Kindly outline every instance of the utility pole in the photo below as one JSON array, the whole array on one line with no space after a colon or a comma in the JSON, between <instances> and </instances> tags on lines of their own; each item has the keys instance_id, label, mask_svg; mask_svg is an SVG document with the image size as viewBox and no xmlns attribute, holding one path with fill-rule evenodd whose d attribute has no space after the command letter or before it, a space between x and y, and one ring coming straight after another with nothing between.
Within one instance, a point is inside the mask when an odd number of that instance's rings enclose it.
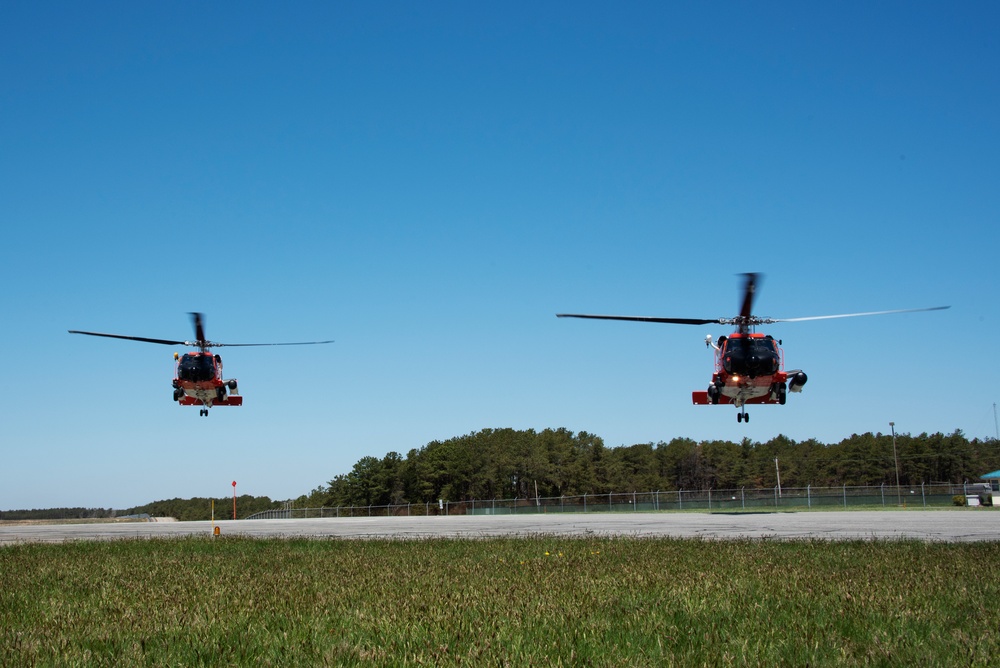
<instances>
[{"instance_id":1,"label":"utility pole","mask_svg":"<svg viewBox=\"0 0 1000 668\"><path fill-rule=\"evenodd\" d=\"M778 495L780 499L781 496L781 491L780 472L778 463L778 459L776 456L774 460L776 469L777 487Z\"/></svg>"},{"instance_id":2,"label":"utility pole","mask_svg":"<svg viewBox=\"0 0 1000 668\"><path fill-rule=\"evenodd\" d=\"M897 499L898 505L902 505L900 494L898 460L896 446L896 437L894 429L894 421L889 422L892 432L892 437L894 461L895 476L897 491Z\"/></svg>"}]
</instances>

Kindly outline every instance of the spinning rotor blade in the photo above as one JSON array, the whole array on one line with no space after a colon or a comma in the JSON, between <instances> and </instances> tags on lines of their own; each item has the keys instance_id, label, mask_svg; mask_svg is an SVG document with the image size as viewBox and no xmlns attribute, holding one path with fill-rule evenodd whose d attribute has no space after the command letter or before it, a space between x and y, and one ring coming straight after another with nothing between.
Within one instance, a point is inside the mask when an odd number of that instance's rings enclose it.
<instances>
[{"instance_id":1,"label":"spinning rotor blade","mask_svg":"<svg viewBox=\"0 0 1000 668\"><path fill-rule=\"evenodd\" d=\"M739 314L731 318L704 319L684 318L670 318L584 314L555 314L560 318L565 317L608 320L646 322L693 325L720 324L736 326L740 335L750 334L752 328L762 325L785 322L794 322L877 315L942 310L950 308L950 306L942 306L926 308L904 309L792 318L773 318L756 316L752 313L757 284L762 275L758 273L745 273L744 292ZM744 352L750 341L747 336L740 336Z\"/></svg>"},{"instance_id":2,"label":"spinning rotor blade","mask_svg":"<svg viewBox=\"0 0 1000 668\"><path fill-rule=\"evenodd\" d=\"M208 347L202 344L206 341L205 337L202 319L203 317L201 313L193 312L191 314L196 336L196 342L202 347Z\"/></svg>"},{"instance_id":3,"label":"spinning rotor blade","mask_svg":"<svg viewBox=\"0 0 1000 668\"><path fill-rule=\"evenodd\" d=\"M194 312L190 314L192 317L197 340L193 342L188 342L187 345L196 346L200 347L203 351L210 348L221 347L244 347L267 346L308 345L333 343L333 340L327 341L293 342L289 343L235 343L237 344L211 342L205 339L203 321L203 314Z\"/></svg>"},{"instance_id":4,"label":"spinning rotor blade","mask_svg":"<svg viewBox=\"0 0 1000 668\"><path fill-rule=\"evenodd\" d=\"M69 330L69 333L121 339L131 340L168 345L194 345L190 342L172 340L168 340L131 336L73 330Z\"/></svg>"},{"instance_id":5,"label":"spinning rotor blade","mask_svg":"<svg viewBox=\"0 0 1000 668\"><path fill-rule=\"evenodd\" d=\"M264 346L281 346L304 345L313 345L334 343L333 339L325 341L294 342L276 343L224 343L204 342L206 347L241 347Z\"/></svg>"},{"instance_id":6,"label":"spinning rotor blade","mask_svg":"<svg viewBox=\"0 0 1000 668\"><path fill-rule=\"evenodd\" d=\"M556 316L561 318L566 317L590 319L646 322L676 324L696 325L713 324L723 324L726 319L700 319L678 318L666 318L634 316L595 315L584 314L556 314Z\"/></svg>"},{"instance_id":7,"label":"spinning rotor blade","mask_svg":"<svg viewBox=\"0 0 1000 668\"><path fill-rule=\"evenodd\" d=\"M939 306L935 307L908 309L889 310L872 312L867 312L844 314L791 318L780 318L768 319L769 323L786 322L795 322L841 318L904 313L944 310L950 308L950 306Z\"/></svg>"},{"instance_id":8,"label":"spinning rotor blade","mask_svg":"<svg viewBox=\"0 0 1000 668\"><path fill-rule=\"evenodd\" d=\"M296 342L282 343L238 343L234 344L218 343L203 340L193 341L167 340L133 336L111 334L72 330L68 333L121 339L167 345L179 345L191 347L198 347L204 350L210 348L218 347L251 346L277 346L300 345L326 344L335 342L333 340L325 341Z\"/></svg>"},{"instance_id":9,"label":"spinning rotor blade","mask_svg":"<svg viewBox=\"0 0 1000 668\"><path fill-rule=\"evenodd\" d=\"M757 280L760 275L756 273L745 273L744 297L739 317L731 318L716 318L708 319L629 316L582 314L555 314L559 317L566 317L607 320L693 325L720 324L734 324L739 326L741 331L746 331L749 325L754 324L754 317L751 315Z\"/></svg>"},{"instance_id":10,"label":"spinning rotor blade","mask_svg":"<svg viewBox=\"0 0 1000 668\"><path fill-rule=\"evenodd\" d=\"M139 341L167 345L179 345L200 348L202 352L206 352L209 348L231 346L279 346L324 344L333 343L333 340L320 341L277 343L241 343L231 344L210 342L205 337L202 313L192 312L191 316L197 340L192 341L170 340L82 331L69 330L69 333Z\"/></svg>"},{"instance_id":11,"label":"spinning rotor blade","mask_svg":"<svg viewBox=\"0 0 1000 668\"><path fill-rule=\"evenodd\" d=\"M759 274L755 273L748 273L744 274L746 278L744 286L744 297L740 311L740 317L744 322L749 322L752 317L752 308L755 295L756 284Z\"/></svg>"}]
</instances>

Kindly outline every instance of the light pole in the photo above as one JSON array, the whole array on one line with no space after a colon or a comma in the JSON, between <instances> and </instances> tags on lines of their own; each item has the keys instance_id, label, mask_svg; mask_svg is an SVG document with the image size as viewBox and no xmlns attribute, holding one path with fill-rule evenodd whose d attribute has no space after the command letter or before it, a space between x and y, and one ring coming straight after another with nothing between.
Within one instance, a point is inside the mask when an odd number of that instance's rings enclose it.
<instances>
[{"instance_id":1,"label":"light pole","mask_svg":"<svg viewBox=\"0 0 1000 668\"><path fill-rule=\"evenodd\" d=\"M900 496L899 477L898 461L896 445L896 438L894 428L894 422L890 421L890 425L892 433L893 452L894 460L894 465L897 493L897 499L898 505L902 505Z\"/></svg>"},{"instance_id":2,"label":"light pole","mask_svg":"<svg viewBox=\"0 0 1000 668\"><path fill-rule=\"evenodd\" d=\"M777 490L779 498L781 497L781 492L780 471L777 456L774 460L775 462L776 472L777 486Z\"/></svg>"}]
</instances>

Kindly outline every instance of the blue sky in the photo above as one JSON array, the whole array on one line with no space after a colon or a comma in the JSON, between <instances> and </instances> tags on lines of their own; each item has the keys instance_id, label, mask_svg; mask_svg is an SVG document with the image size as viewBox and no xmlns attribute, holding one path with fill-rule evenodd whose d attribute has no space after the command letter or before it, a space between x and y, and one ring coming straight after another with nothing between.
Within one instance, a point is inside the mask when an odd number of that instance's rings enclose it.
<instances>
[{"instance_id":1,"label":"blue sky","mask_svg":"<svg viewBox=\"0 0 1000 668\"><path fill-rule=\"evenodd\" d=\"M996 3L659 3L51 3L5 3L0 10L0 260L3 358L0 509L66 506L125 507L165 498L243 493L293 498L349 470L361 456L400 452L484 428L565 428L596 433L610 446L684 438L766 440L778 434L830 443L863 432L964 432L971 437L994 437L996 356L986 353L997 326L1000 57ZM560 320L557 311L708 318L736 315L741 272L765 273L755 311L761 316L784 317L945 305L949 311L776 325L765 330L783 340L786 364L809 373L809 385L784 406L752 407L750 425L737 424L733 407L693 407L689 393L707 387L713 362L702 340L727 328ZM66 334L70 328L161 338L193 338L187 312L204 311L208 338L226 343L336 339L329 347L221 349L228 376L239 377L244 407L213 409L208 419L171 403L172 348Z\"/></svg>"}]
</instances>

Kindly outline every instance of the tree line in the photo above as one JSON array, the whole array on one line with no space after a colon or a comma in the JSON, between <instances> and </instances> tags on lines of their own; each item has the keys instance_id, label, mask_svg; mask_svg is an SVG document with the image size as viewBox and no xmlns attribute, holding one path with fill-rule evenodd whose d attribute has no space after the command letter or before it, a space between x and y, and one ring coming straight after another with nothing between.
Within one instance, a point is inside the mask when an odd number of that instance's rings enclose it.
<instances>
[{"instance_id":1,"label":"tree line","mask_svg":"<svg viewBox=\"0 0 1000 668\"><path fill-rule=\"evenodd\" d=\"M766 442L678 439L609 448L598 435L561 429L521 430L487 429L410 449L405 457L394 451L382 457L361 457L350 470L294 500L295 507L369 506L454 501L571 496L617 492L763 488L777 486L779 473L782 487L895 485L897 470L901 485L974 482L987 473L1000 469L1000 443L995 439L968 439L959 429L950 434L896 434L895 453L891 434L855 434L835 444L824 444L812 439L798 442L780 434ZM211 516L213 498L199 497L156 501L124 510L72 508L0 512L0 520L94 518L145 514L182 520L208 520ZM279 509L288 502L242 494L237 499L237 517L244 518L259 511ZM214 498L215 519L232 518L232 497Z\"/></svg>"},{"instance_id":2,"label":"tree line","mask_svg":"<svg viewBox=\"0 0 1000 668\"><path fill-rule=\"evenodd\" d=\"M18 510L0 511L0 521L27 521L85 519L116 519L147 515L151 517L172 517L182 521L209 520L212 516L214 500L214 519L233 519L233 497L207 498L202 496L188 499L177 498L157 501L126 509L79 508L24 509ZM267 496L242 495L237 497L237 517L244 518L254 513L279 507L283 502L273 501Z\"/></svg>"},{"instance_id":3,"label":"tree line","mask_svg":"<svg viewBox=\"0 0 1000 668\"><path fill-rule=\"evenodd\" d=\"M824 444L812 439L798 442L781 434L765 442L676 439L670 441L608 448L598 435L561 429L531 430L487 429L410 450L405 457L394 451L381 458L364 456L350 470L296 500L296 506L356 506L496 499L568 496L612 492L766 488L780 484L787 487L895 484L897 471L900 485L971 482L1000 467L1000 443L994 439L968 439L959 429L950 434L896 434L895 453L891 434L855 434L835 444Z\"/></svg>"},{"instance_id":4,"label":"tree line","mask_svg":"<svg viewBox=\"0 0 1000 668\"><path fill-rule=\"evenodd\" d=\"M62 508L36 509L28 509L0 511L0 521L49 520L82 519L99 519L115 517L116 511L113 509L73 507L66 507Z\"/></svg>"},{"instance_id":5,"label":"tree line","mask_svg":"<svg viewBox=\"0 0 1000 668\"><path fill-rule=\"evenodd\" d=\"M156 501L140 506L134 507L120 513L122 515L134 515L147 514L153 517L172 517L182 521L208 520L212 518L213 508L215 520L233 519L233 497L210 498L206 497L196 497L189 499L178 498ZM236 518L244 518L261 511L274 509L280 506L281 502L273 500L266 496L239 495L236 500Z\"/></svg>"}]
</instances>

